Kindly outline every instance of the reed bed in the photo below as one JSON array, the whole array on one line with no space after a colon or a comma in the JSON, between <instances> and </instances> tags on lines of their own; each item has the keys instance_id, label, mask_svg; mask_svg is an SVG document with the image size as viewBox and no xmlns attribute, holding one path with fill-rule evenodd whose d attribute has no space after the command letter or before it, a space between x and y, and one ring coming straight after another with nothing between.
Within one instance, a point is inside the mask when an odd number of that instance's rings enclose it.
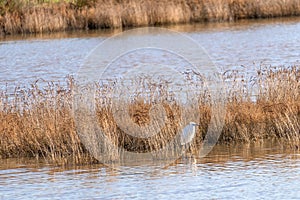
<instances>
[{"instance_id":1,"label":"reed bed","mask_svg":"<svg viewBox=\"0 0 300 200\"><path fill-rule=\"evenodd\" d=\"M10 95L5 89L0 92L0 158L31 157L39 159L44 159L59 163L88 163L97 162L89 153L83 144L77 132L73 111L73 92L77 85L73 78L69 77L65 84L55 84L50 82L42 87L36 82L29 87L23 88L16 87L15 92ZM288 68L270 68L258 70L250 76L234 70L224 72L222 76L227 87L225 124L218 142L222 144L249 143L266 139L280 139L297 148L300 141L300 70L297 66ZM95 83L97 90L95 98L96 106L97 121L106 135L115 145L132 152L150 152L161 149L178 133L182 124L181 105L173 98L167 87L160 84L149 85L142 79L143 83L141 87L136 91L136 95L129 101L121 101L117 108L127 109L130 117L122 119L122 123L142 129L146 125L150 123L151 118L149 112L155 101L163 106L166 113L165 124L156 135L148 138L134 137L125 133L118 124L113 113L112 101L114 90L114 84ZM206 134L211 117L210 95L205 92L194 91L194 97L199 103L196 111L200 113L199 122L202 126L197 131L192 144L192 150L197 152ZM193 77L194 84L203 85L197 74L190 72L189 77ZM149 91L145 97L144 91Z\"/></svg>"},{"instance_id":2,"label":"reed bed","mask_svg":"<svg viewBox=\"0 0 300 200\"><path fill-rule=\"evenodd\" d=\"M240 19L253 18L268 18L273 17L296 16L300 15L300 2L297 0L270 0L266 1L258 0L177 0L170 1L164 0L146 0L144 1L134 0L39 0L4 0L0 2L0 33L3 35L17 33L43 33L48 32L81 29L116 28L141 26L198 22L223 21L232 21Z\"/></svg>"}]
</instances>

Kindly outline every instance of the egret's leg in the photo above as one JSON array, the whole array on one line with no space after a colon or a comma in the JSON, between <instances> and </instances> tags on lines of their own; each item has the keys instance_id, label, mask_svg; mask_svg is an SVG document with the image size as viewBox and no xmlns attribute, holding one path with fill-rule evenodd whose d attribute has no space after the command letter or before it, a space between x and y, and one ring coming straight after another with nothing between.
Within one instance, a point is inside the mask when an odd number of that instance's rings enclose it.
<instances>
[{"instance_id":1,"label":"egret's leg","mask_svg":"<svg viewBox=\"0 0 300 200\"><path fill-rule=\"evenodd\" d=\"M186 149L186 145L182 145L182 156L185 155L186 151L185 153Z\"/></svg>"},{"instance_id":2,"label":"egret's leg","mask_svg":"<svg viewBox=\"0 0 300 200\"><path fill-rule=\"evenodd\" d=\"M189 144L187 149L187 153L190 153L188 154L187 154L189 158L192 158L193 153L192 155L192 149L190 144Z\"/></svg>"}]
</instances>

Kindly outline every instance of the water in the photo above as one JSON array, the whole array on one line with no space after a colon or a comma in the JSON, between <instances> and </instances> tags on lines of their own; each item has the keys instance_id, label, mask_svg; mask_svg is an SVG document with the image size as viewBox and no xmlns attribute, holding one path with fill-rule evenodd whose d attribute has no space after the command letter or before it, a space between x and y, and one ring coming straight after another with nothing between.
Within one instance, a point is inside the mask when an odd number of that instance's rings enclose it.
<instances>
[{"instance_id":1,"label":"water","mask_svg":"<svg viewBox=\"0 0 300 200\"><path fill-rule=\"evenodd\" d=\"M253 145L227 146L217 146L205 159L197 159L197 163L187 159L180 160L176 163L164 168L146 164L124 167L113 170L100 165L68 167L57 167L26 160L21 161L11 160L3 160L0 169L0 199L123 199L170 199L174 198L187 199L296 199L300 197L299 187L300 165L300 152L289 151L276 143L268 142Z\"/></svg>"},{"instance_id":2,"label":"water","mask_svg":"<svg viewBox=\"0 0 300 200\"><path fill-rule=\"evenodd\" d=\"M170 199L174 198L191 199L293 199L300 198L299 186L300 182L300 155L298 151L291 151L284 147L273 142L268 142L249 145L231 146L217 146L206 158L194 160L188 159L181 159L176 163L164 168L145 163L124 167L114 170L101 165L60 167L27 159L20 160L12 159L0 160L0 199L143 199L147 198L156 199ZM205 24L196 24L167 27L186 34L198 42L207 52L216 65L228 69L243 65L253 70L260 65L300 65L300 18L287 18L272 20L256 20L241 21L237 23ZM105 39L118 31L110 32L81 32L39 36L13 37L4 38L0 43L0 86L7 85L13 88L18 85L26 85L37 80L64 81L65 77L70 74L75 75L89 52ZM136 60L128 58L127 65L133 64Z\"/></svg>"},{"instance_id":3,"label":"water","mask_svg":"<svg viewBox=\"0 0 300 200\"><path fill-rule=\"evenodd\" d=\"M271 65L275 66L284 65L288 66L293 65L299 65L300 61L300 18L286 18L288 19L242 21L237 23L205 24L201 24L174 26L167 27L173 30L182 32L199 43L209 55L216 66L228 69L243 65L252 69L261 65ZM75 75L85 60L86 56L100 43L105 39L118 31L112 32L93 32L89 33L85 32L74 33L68 36L67 34L59 34L52 36L46 35L39 38L29 36L24 38L16 37L8 37L0 42L0 83L3 87L4 84L24 85L36 81L37 79L49 81L63 81L66 76L71 74ZM125 63L129 66L132 65L138 60L132 59ZM140 59L146 59L144 56ZM174 58L170 57L170 61Z\"/></svg>"}]
</instances>

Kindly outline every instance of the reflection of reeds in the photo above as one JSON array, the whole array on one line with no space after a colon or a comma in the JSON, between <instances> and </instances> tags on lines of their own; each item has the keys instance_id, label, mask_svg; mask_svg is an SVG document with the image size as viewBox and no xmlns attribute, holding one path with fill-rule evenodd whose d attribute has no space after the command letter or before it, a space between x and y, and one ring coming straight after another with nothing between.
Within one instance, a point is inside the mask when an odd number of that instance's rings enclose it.
<instances>
[{"instance_id":1,"label":"reflection of reeds","mask_svg":"<svg viewBox=\"0 0 300 200\"><path fill-rule=\"evenodd\" d=\"M16 0L12 1L4 1L0 2L0 33L8 34L13 33L34 33L75 29L114 28L136 26L168 24L184 23L204 21L229 21L248 18L260 18L290 16L296 16L300 14L300 4L298 0L276 0L268 1L246 0L209 0L205 1L199 0L175 0L171 1L163 0L159 1L151 0L142 1L138 0L124 0L120 1L114 0L46 0L42 1L36 0Z\"/></svg>"},{"instance_id":2,"label":"reflection of reeds","mask_svg":"<svg viewBox=\"0 0 300 200\"><path fill-rule=\"evenodd\" d=\"M17 88L13 96L9 96L5 91L1 91L0 102L0 154L1 158L16 157L39 157L50 159L57 162L66 161L70 158L77 163L92 161L92 157L87 152L76 133L74 118L72 114L72 91L75 86L73 80L69 79L66 86L61 86L50 83L42 89L35 83L30 88L21 90ZM228 71L223 74L223 78L228 85L228 94L226 101L227 112L225 122L219 143L227 143L250 142L270 138L283 139L288 142L299 142L300 126L300 70L296 67L291 68L259 70L256 75L248 76L232 71ZM101 86L97 83L97 93L96 97L97 107L97 118L100 126L114 144L129 151L136 152L150 152L164 147L180 129L182 124L180 104L173 99L169 99L165 96L156 96L166 112L165 125L157 135L145 139L130 136L122 131L112 114L111 97L113 92L111 85ZM144 99L141 93L129 102L121 103L120 108L125 108L129 110L129 118L123 119L126 124L134 123L137 127L142 127L150 123L149 110L153 103L148 100L158 94L150 93L150 97ZM192 144L196 151L206 133L211 115L211 107L208 95L195 92L199 101L199 107L197 111L201 114L198 123L202 124L201 128L197 130L196 137ZM165 87L158 89L160 95L169 95Z\"/></svg>"}]
</instances>

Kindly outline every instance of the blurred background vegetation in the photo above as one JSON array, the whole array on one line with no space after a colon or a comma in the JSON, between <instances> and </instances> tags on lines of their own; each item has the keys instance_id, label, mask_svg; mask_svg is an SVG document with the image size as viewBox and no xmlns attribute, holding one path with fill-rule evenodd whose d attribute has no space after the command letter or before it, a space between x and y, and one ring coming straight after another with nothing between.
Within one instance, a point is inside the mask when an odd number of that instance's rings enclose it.
<instances>
[{"instance_id":1,"label":"blurred background vegetation","mask_svg":"<svg viewBox=\"0 0 300 200\"><path fill-rule=\"evenodd\" d=\"M68 3L72 4L75 6L79 8L87 6L91 6L96 4L97 0L0 0L0 13L2 14L6 12L11 12L20 10L22 8L30 6L35 6L45 4L49 4Z\"/></svg>"}]
</instances>

